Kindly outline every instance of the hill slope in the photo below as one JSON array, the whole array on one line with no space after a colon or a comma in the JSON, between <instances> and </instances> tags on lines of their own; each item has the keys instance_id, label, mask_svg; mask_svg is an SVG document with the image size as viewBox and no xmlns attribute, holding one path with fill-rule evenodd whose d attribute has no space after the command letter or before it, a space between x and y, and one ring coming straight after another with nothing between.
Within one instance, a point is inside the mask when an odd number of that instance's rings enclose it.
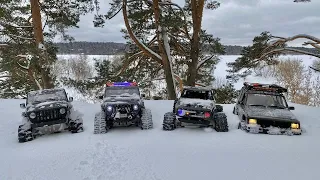
<instances>
[{"instance_id":1,"label":"hill slope","mask_svg":"<svg viewBox=\"0 0 320 180\"><path fill-rule=\"evenodd\" d=\"M207 180L217 179L222 180L273 180L288 179L292 180L305 179L320 179L318 168L320 146L319 139L320 131L319 108L296 105L295 115L302 121L303 127L307 132L300 136L278 136L249 134L241 131L236 128L238 120L236 116L232 114L233 105L223 105L230 125L230 132L222 133L196 128L184 128L169 132L162 131L161 126L163 114L171 109L173 101L146 101L146 107L152 109L154 124L154 129L145 131L135 128L120 128L114 129L107 134L97 135L93 134L93 116L99 109L99 104L90 104L82 102L74 102L74 107L84 113L84 123L85 131L78 134L71 134L67 132L39 137L33 141L21 144L17 143L17 129L19 124L21 111L18 105L24 100L6 100L0 99L0 114L2 115L0 137L0 175L1 179L10 180L48 179L53 180L57 179L80 180L188 180L200 179Z\"/></svg>"}]
</instances>

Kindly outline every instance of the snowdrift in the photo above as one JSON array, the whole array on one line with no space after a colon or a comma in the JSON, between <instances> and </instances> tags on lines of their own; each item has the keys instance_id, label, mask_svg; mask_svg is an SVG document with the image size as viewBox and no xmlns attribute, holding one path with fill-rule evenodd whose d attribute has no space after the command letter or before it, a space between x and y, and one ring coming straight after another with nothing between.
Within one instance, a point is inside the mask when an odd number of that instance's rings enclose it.
<instances>
[{"instance_id":1,"label":"snowdrift","mask_svg":"<svg viewBox=\"0 0 320 180\"><path fill-rule=\"evenodd\" d=\"M21 119L20 115L22 111L18 106L25 100L6 100L0 99L1 128L0 135L0 180L60 180L64 179L69 180L192 180L196 179L209 180L215 179L220 180L276 180L284 179L296 180L300 179L313 180L320 179L318 167L320 147L320 131L319 108L298 105L294 105L296 109L293 113L301 120L302 126L306 131L302 136L278 136L259 134L249 134L237 129L238 118L232 112L233 104L223 105L230 125L230 132L219 133L210 129L194 128L180 128L171 132L163 131L161 126L164 113L172 109L172 101L145 101L146 107L151 109L155 128L147 131L143 131L136 127L128 128L116 128L105 134L93 134L93 124L94 114L99 111L99 104L91 104L83 102L74 102L74 107L84 114L84 133L72 134L68 132L43 136L26 143L18 143L17 136L17 129Z\"/></svg>"}]
</instances>

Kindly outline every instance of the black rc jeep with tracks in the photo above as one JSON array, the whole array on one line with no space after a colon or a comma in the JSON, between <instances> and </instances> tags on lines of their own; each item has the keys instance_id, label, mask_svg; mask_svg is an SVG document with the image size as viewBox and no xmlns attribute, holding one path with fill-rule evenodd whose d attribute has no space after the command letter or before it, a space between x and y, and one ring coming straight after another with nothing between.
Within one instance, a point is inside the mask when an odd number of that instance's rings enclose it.
<instances>
[{"instance_id":1,"label":"black rc jeep with tracks","mask_svg":"<svg viewBox=\"0 0 320 180\"><path fill-rule=\"evenodd\" d=\"M294 115L290 110L294 110L294 107L288 106L286 99L283 93L287 93L287 89L280 86L274 84L270 84L252 83L245 82L241 90L235 106L232 113L238 115L240 121L238 125L238 129L245 130L246 132L255 133L281 134L294 135L301 135L302 131L301 129L300 122Z\"/></svg>"},{"instance_id":2,"label":"black rc jeep with tracks","mask_svg":"<svg viewBox=\"0 0 320 180\"><path fill-rule=\"evenodd\" d=\"M184 87L181 94L180 98L176 99L173 106L173 111L165 113L163 123L163 130L167 131L171 131L179 127L193 126L204 127L210 127L214 128L218 132L228 132L228 126L227 117L223 110L223 106L215 104L214 91L212 88L202 87Z\"/></svg>"},{"instance_id":3,"label":"black rc jeep with tracks","mask_svg":"<svg viewBox=\"0 0 320 180\"><path fill-rule=\"evenodd\" d=\"M103 100L100 112L96 113L94 121L94 134L102 134L107 133L109 129L111 129L116 126L135 126L139 127L143 130L153 128L152 114L150 109L146 109L142 97L144 96L140 94L140 90L136 82L116 82L112 83L107 83L105 89L104 95L98 98Z\"/></svg>"},{"instance_id":4,"label":"black rc jeep with tracks","mask_svg":"<svg viewBox=\"0 0 320 180\"><path fill-rule=\"evenodd\" d=\"M65 89L46 89L42 90L32 91L27 94L26 103L19 104L21 108L25 109L25 112L22 113L22 118L23 124L19 125L18 130L18 138L19 142L25 142L30 141L41 135L54 132L54 133L64 131L62 130L67 130L73 133L77 133L83 131L83 121L80 114L75 111L72 104L73 98L71 97L68 98Z\"/></svg>"}]
</instances>

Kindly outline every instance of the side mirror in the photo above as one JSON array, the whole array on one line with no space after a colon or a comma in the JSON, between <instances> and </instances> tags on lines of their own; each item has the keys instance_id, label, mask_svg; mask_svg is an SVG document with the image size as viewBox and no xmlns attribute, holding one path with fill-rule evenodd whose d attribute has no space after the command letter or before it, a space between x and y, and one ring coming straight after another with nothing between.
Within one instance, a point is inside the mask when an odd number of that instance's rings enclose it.
<instances>
[{"instance_id":1,"label":"side mirror","mask_svg":"<svg viewBox=\"0 0 320 180\"><path fill-rule=\"evenodd\" d=\"M72 102L73 101L73 97L69 97L69 102Z\"/></svg>"},{"instance_id":2,"label":"side mirror","mask_svg":"<svg viewBox=\"0 0 320 180\"><path fill-rule=\"evenodd\" d=\"M145 94L141 94L141 95L144 99L146 97Z\"/></svg>"},{"instance_id":3,"label":"side mirror","mask_svg":"<svg viewBox=\"0 0 320 180\"><path fill-rule=\"evenodd\" d=\"M223 106L219 105L216 105L216 112L223 112Z\"/></svg>"},{"instance_id":4,"label":"side mirror","mask_svg":"<svg viewBox=\"0 0 320 180\"><path fill-rule=\"evenodd\" d=\"M288 109L291 110L295 110L295 107L291 106L289 106Z\"/></svg>"},{"instance_id":5,"label":"side mirror","mask_svg":"<svg viewBox=\"0 0 320 180\"><path fill-rule=\"evenodd\" d=\"M20 108L25 109L26 107L25 103L21 103L20 106Z\"/></svg>"},{"instance_id":6,"label":"side mirror","mask_svg":"<svg viewBox=\"0 0 320 180\"><path fill-rule=\"evenodd\" d=\"M103 99L103 95L101 95L97 97L99 98L97 99L101 99L102 100Z\"/></svg>"}]
</instances>

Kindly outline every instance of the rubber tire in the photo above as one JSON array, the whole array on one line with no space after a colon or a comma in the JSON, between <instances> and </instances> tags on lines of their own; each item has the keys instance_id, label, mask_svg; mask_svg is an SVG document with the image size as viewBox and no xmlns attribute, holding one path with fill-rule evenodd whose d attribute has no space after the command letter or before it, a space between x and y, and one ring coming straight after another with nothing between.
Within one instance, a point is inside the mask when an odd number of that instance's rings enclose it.
<instances>
[{"instance_id":1,"label":"rubber tire","mask_svg":"<svg viewBox=\"0 0 320 180\"><path fill-rule=\"evenodd\" d=\"M215 122L214 129L218 132L227 132L229 131L228 127L228 123L226 114L223 112L218 112L220 113L215 113L213 117Z\"/></svg>"}]
</instances>

